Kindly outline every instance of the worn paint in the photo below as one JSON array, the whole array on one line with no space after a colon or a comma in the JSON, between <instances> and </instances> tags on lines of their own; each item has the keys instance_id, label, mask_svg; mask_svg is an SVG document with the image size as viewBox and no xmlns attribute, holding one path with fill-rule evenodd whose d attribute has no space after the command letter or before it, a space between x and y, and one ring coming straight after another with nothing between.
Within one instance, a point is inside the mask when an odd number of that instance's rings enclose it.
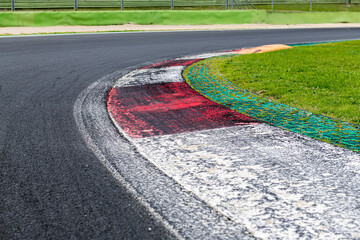
<instances>
[{"instance_id":1,"label":"worn paint","mask_svg":"<svg viewBox=\"0 0 360 240\"><path fill-rule=\"evenodd\" d=\"M130 136L135 138L177 133L224 127L246 124L253 124L258 122L242 114L238 113L211 101L202 96L193 90L184 82L176 82L174 83L153 84L149 85L114 88L110 91L107 103L108 109L113 118L120 127Z\"/></svg>"}]
</instances>

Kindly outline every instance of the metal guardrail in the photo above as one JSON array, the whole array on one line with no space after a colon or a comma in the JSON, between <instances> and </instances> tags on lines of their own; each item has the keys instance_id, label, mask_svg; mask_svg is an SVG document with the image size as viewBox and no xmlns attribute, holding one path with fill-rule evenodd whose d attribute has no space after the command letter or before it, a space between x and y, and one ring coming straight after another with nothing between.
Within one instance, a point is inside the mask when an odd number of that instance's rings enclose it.
<instances>
[{"instance_id":1,"label":"metal guardrail","mask_svg":"<svg viewBox=\"0 0 360 240\"><path fill-rule=\"evenodd\" d=\"M10 9L14 11L17 9L72 9L76 10L80 8L118 8L122 10L127 9L149 8L172 9L202 8L221 9L255 9L280 10L290 10L309 11L313 10L315 5L319 8L320 11L332 11L355 10L360 11L360 0L0 0L0 9Z\"/></svg>"}]
</instances>

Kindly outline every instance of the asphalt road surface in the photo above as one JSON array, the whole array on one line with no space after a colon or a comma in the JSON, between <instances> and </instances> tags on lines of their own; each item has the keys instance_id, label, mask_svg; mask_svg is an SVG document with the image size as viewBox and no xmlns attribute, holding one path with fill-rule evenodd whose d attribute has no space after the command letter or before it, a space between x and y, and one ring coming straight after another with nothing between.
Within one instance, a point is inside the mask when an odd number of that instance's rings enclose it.
<instances>
[{"instance_id":1,"label":"asphalt road surface","mask_svg":"<svg viewBox=\"0 0 360 240\"><path fill-rule=\"evenodd\" d=\"M80 93L92 83L106 75L133 65L191 54L276 43L296 43L360 38L360 28L343 29L254 30L230 31L160 32L67 35L15 37L0 38L0 204L0 239L82 239L87 238L96 239L131 238L129 239L174 238L174 234L159 221L119 182L106 169L87 146L77 127L73 114L74 104Z\"/></svg>"}]
</instances>

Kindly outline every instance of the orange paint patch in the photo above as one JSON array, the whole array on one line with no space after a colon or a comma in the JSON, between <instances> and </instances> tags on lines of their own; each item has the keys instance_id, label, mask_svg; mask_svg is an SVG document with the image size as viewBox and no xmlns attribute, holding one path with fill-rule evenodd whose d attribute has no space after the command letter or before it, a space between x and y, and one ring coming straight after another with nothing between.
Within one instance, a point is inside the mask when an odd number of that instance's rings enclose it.
<instances>
[{"instance_id":1,"label":"orange paint patch","mask_svg":"<svg viewBox=\"0 0 360 240\"><path fill-rule=\"evenodd\" d=\"M241 49L237 51L233 52L236 54L244 54L261 53L273 51L279 50L293 48L287 45L281 44L270 44L272 45L267 45L256 47L245 49Z\"/></svg>"}]
</instances>

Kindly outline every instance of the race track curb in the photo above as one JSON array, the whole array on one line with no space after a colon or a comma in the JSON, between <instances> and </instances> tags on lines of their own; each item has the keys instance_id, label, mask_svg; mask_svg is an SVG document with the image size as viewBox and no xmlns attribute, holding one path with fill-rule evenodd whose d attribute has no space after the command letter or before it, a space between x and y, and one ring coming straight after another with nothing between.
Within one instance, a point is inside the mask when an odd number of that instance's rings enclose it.
<instances>
[{"instance_id":1,"label":"race track curb","mask_svg":"<svg viewBox=\"0 0 360 240\"><path fill-rule=\"evenodd\" d=\"M182 74L185 67L202 59L235 53L231 51L186 57L162 62L137 69L120 78L110 91L107 100L108 111L115 125L124 137L134 145L139 153L182 187L196 196L232 222L244 226L251 235L260 238L272 239L301 238L331 239L342 238L355 238L360 234L353 229L359 229L360 223L359 214L354 214L357 196L360 192L359 184L360 174L360 156L353 152L260 122L230 110L221 110L221 115L216 115L220 106L210 103L184 84Z\"/></svg>"}]
</instances>

